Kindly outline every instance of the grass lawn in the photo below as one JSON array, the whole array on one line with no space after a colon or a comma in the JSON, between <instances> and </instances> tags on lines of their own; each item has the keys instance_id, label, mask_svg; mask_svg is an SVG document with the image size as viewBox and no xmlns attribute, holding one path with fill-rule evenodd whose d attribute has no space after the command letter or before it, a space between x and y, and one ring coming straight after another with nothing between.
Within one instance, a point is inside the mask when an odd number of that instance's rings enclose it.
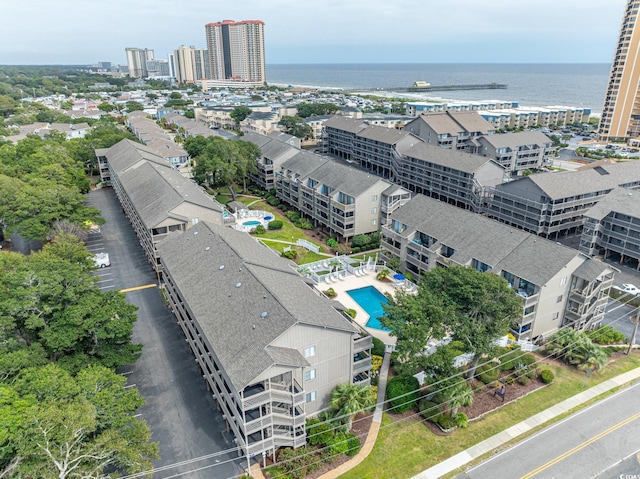
<instances>
[{"instance_id":1,"label":"grass lawn","mask_svg":"<svg viewBox=\"0 0 640 479\"><path fill-rule=\"evenodd\" d=\"M483 419L469 423L468 429L458 429L449 436L435 436L419 419L413 418L399 422L393 422L389 415L384 414L381 428L373 451L361 464L340 477L345 479L408 478L480 442L545 409L605 380L640 366L640 354L633 354L629 356L624 356L612 362L600 373L594 373L588 380L583 372L564 366L542 366L552 369L555 375L555 382L551 385L522 398L498 411L489 414Z\"/></svg>"}]
</instances>

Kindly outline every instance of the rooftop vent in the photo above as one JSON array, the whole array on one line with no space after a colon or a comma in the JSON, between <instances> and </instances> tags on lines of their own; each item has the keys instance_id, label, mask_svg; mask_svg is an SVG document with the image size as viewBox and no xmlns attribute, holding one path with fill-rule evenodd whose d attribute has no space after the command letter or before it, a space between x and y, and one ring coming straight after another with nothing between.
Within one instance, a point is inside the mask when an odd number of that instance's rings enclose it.
<instances>
[{"instance_id":1,"label":"rooftop vent","mask_svg":"<svg viewBox=\"0 0 640 479\"><path fill-rule=\"evenodd\" d=\"M210 248L208 245L206 248L205 246L205 251L209 251L210 249Z\"/></svg>"},{"instance_id":2,"label":"rooftop vent","mask_svg":"<svg viewBox=\"0 0 640 479\"><path fill-rule=\"evenodd\" d=\"M219 268L219 270L222 270L226 267L224 265L220 265Z\"/></svg>"},{"instance_id":3,"label":"rooftop vent","mask_svg":"<svg viewBox=\"0 0 640 479\"><path fill-rule=\"evenodd\" d=\"M265 319L267 317L268 313L265 311L261 313L260 317L263 319Z\"/></svg>"},{"instance_id":4,"label":"rooftop vent","mask_svg":"<svg viewBox=\"0 0 640 479\"><path fill-rule=\"evenodd\" d=\"M241 282L237 282L235 285L236 288L240 288L242 284Z\"/></svg>"},{"instance_id":5,"label":"rooftop vent","mask_svg":"<svg viewBox=\"0 0 640 479\"><path fill-rule=\"evenodd\" d=\"M194 231L193 235L194 233L194 237L196 235L198 235L198 231Z\"/></svg>"}]
</instances>

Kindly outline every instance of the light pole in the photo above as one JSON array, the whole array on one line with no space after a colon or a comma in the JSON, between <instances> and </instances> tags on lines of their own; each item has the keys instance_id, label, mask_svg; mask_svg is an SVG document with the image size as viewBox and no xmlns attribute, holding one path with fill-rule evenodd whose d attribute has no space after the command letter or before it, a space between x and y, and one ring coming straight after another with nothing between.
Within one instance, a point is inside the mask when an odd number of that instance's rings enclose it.
<instances>
[{"instance_id":1,"label":"light pole","mask_svg":"<svg viewBox=\"0 0 640 479\"><path fill-rule=\"evenodd\" d=\"M634 328L632 336L626 355L629 355L635 342L635 340L638 328L638 324L640 321L640 305L636 310L635 322L634 323ZM636 298L640 297L636 294Z\"/></svg>"}]
</instances>

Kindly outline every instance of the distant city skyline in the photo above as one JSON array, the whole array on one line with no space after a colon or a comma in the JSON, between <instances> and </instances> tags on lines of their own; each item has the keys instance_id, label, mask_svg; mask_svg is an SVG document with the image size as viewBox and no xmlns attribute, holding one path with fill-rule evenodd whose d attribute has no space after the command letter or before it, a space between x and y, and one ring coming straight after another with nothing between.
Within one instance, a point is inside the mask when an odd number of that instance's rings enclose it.
<instances>
[{"instance_id":1,"label":"distant city skyline","mask_svg":"<svg viewBox=\"0 0 640 479\"><path fill-rule=\"evenodd\" d=\"M154 49L156 58L165 58L181 45L193 45L197 48L206 48L205 24L230 19L252 19L264 21L266 64L327 63L611 63L626 2L621 0L438 0L427 2L416 0L352 0L348 2L325 0L311 4L281 0L233 2L222 0L213 6L208 0L190 0L187 9L174 0L112 0L107 4L77 0L59 0L55 2L33 1L25 4L18 2L3 2L0 24L0 64L92 64L103 60L126 65L125 47Z\"/></svg>"}]
</instances>

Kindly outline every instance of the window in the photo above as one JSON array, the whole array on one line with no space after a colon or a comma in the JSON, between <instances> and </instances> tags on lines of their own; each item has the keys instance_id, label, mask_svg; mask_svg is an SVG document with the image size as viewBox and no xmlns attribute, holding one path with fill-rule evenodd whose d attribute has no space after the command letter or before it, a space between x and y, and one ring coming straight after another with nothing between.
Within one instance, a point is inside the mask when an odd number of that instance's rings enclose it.
<instances>
[{"instance_id":1,"label":"window","mask_svg":"<svg viewBox=\"0 0 640 479\"><path fill-rule=\"evenodd\" d=\"M191 220L193 225L196 225L199 221L200 220L196 217L197 218L192 218L192 220Z\"/></svg>"},{"instance_id":2,"label":"window","mask_svg":"<svg viewBox=\"0 0 640 479\"><path fill-rule=\"evenodd\" d=\"M375 225L374 226L377 224L377 220L376 219L372 219L374 220L371 220L371 225Z\"/></svg>"},{"instance_id":3,"label":"window","mask_svg":"<svg viewBox=\"0 0 640 479\"><path fill-rule=\"evenodd\" d=\"M306 403L308 403L314 401L316 398L316 391L313 391L306 394Z\"/></svg>"},{"instance_id":4,"label":"window","mask_svg":"<svg viewBox=\"0 0 640 479\"><path fill-rule=\"evenodd\" d=\"M558 319L559 315L558 311L557 313L556 311L554 314L553 312L552 320L554 320Z\"/></svg>"},{"instance_id":5,"label":"window","mask_svg":"<svg viewBox=\"0 0 640 479\"><path fill-rule=\"evenodd\" d=\"M316 355L316 346L309 346L304 349L304 357L306 358L311 357Z\"/></svg>"},{"instance_id":6,"label":"window","mask_svg":"<svg viewBox=\"0 0 640 479\"><path fill-rule=\"evenodd\" d=\"M377 207L375 207L371 209L371 213L373 213L373 214L377 213Z\"/></svg>"},{"instance_id":7,"label":"window","mask_svg":"<svg viewBox=\"0 0 640 479\"><path fill-rule=\"evenodd\" d=\"M563 299L563 295L560 295L557 299L557 303L563 302L562 301Z\"/></svg>"},{"instance_id":8,"label":"window","mask_svg":"<svg viewBox=\"0 0 640 479\"><path fill-rule=\"evenodd\" d=\"M309 381L315 379L316 377L316 369L313 369L305 371L305 381Z\"/></svg>"},{"instance_id":9,"label":"window","mask_svg":"<svg viewBox=\"0 0 640 479\"><path fill-rule=\"evenodd\" d=\"M374 202L378 200L378 196L376 195L372 195L372 201Z\"/></svg>"},{"instance_id":10,"label":"window","mask_svg":"<svg viewBox=\"0 0 640 479\"><path fill-rule=\"evenodd\" d=\"M563 277L561 280L561 284L560 282L561 285L565 285L567 281L567 277Z\"/></svg>"}]
</instances>

